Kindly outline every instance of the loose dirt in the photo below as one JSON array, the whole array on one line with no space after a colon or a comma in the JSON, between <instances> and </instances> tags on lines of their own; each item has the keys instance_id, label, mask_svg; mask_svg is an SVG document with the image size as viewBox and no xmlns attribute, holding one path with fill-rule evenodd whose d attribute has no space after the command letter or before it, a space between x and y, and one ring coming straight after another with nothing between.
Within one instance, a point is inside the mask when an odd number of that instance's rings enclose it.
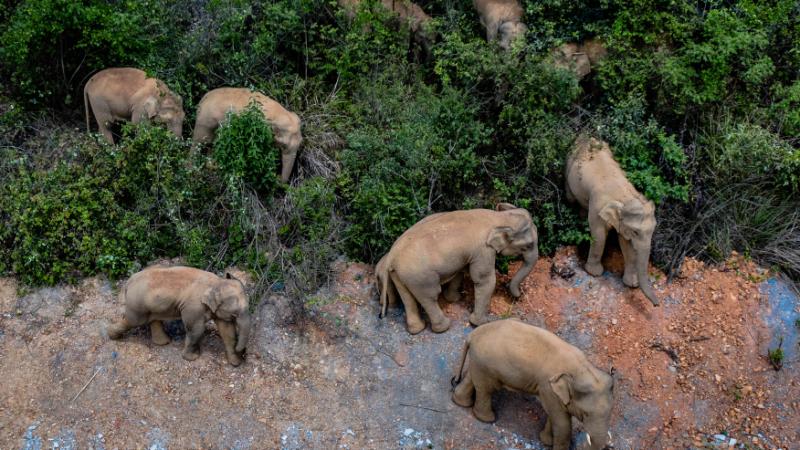
<instances>
[{"instance_id":1,"label":"loose dirt","mask_svg":"<svg viewBox=\"0 0 800 450\"><path fill-rule=\"evenodd\" d=\"M465 336L472 330L466 320L473 301L469 282L462 302L441 304L454 325L443 335L425 331L413 337L405 331L402 308L380 321L371 266L341 262L333 285L305 299L307 317L299 321L289 300L278 292L260 300L246 362L237 369L226 364L221 341L210 322L201 357L193 363L180 358L184 335L179 321L168 326L173 343L162 347L153 345L144 326L119 341L108 341L104 326L121 312L116 293L119 286L97 276L75 285L32 290L19 286L12 278L0 280L0 448L151 448L283 448L495 448L544 449L537 437L546 416L534 397L508 391L495 394L496 424L484 424L450 401L450 383ZM654 309L639 291L621 284L622 258L613 251L604 261L607 272L596 278L585 273L575 248L564 248L551 258L541 258L522 286L524 296L513 302L505 286L519 264L512 264L509 275L500 275L491 306L492 319L513 317L547 328L585 351L592 363L605 370L614 367L615 399L611 429L617 449L704 448L800 448L800 372L797 318L800 301L785 283L736 255L719 267L688 259L680 275L669 283L655 268L650 271L663 306ZM782 342L782 370L776 371L765 355ZM584 444L580 425L576 420L574 439L578 449Z\"/></svg>"}]
</instances>

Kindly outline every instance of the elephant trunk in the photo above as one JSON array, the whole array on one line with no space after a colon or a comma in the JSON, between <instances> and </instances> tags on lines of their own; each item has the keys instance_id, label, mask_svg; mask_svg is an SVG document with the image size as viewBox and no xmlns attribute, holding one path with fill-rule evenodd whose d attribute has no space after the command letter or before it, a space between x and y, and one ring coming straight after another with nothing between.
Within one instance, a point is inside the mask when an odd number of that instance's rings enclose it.
<instances>
[{"instance_id":1,"label":"elephant trunk","mask_svg":"<svg viewBox=\"0 0 800 450\"><path fill-rule=\"evenodd\" d=\"M509 285L510 291L513 297L519 297L521 294L520 289L520 285L523 279L529 275L538 259L538 247L535 243L533 247L529 252L523 253L524 263L513 277Z\"/></svg>"},{"instance_id":2,"label":"elephant trunk","mask_svg":"<svg viewBox=\"0 0 800 450\"><path fill-rule=\"evenodd\" d=\"M180 123L171 124L168 128L174 134L179 138L183 137L182 132L183 126L182 122Z\"/></svg>"},{"instance_id":3,"label":"elephant trunk","mask_svg":"<svg viewBox=\"0 0 800 450\"><path fill-rule=\"evenodd\" d=\"M649 247L637 254L637 276L640 288L646 297L652 302L653 306L659 306L659 301L654 292L650 282L647 269L648 265L650 251Z\"/></svg>"},{"instance_id":4,"label":"elephant trunk","mask_svg":"<svg viewBox=\"0 0 800 450\"><path fill-rule=\"evenodd\" d=\"M244 351L247 345L249 338L251 326L251 317L248 311L244 311L236 318L237 336L237 341L235 349L238 353Z\"/></svg>"}]
</instances>

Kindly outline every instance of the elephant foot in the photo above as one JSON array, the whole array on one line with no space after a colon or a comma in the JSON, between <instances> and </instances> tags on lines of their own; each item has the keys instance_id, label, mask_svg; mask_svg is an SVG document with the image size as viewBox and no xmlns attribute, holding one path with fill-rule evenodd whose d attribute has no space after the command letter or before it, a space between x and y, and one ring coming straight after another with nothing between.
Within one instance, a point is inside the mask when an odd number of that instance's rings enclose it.
<instances>
[{"instance_id":1,"label":"elephant foot","mask_svg":"<svg viewBox=\"0 0 800 450\"><path fill-rule=\"evenodd\" d=\"M123 331L118 327L114 325L110 325L107 329L107 332L109 339L113 340L117 340L121 338L123 334Z\"/></svg>"},{"instance_id":2,"label":"elephant foot","mask_svg":"<svg viewBox=\"0 0 800 450\"><path fill-rule=\"evenodd\" d=\"M455 391L452 396L452 401L456 404L463 407L472 407L474 403L473 397L470 395L459 395L457 387Z\"/></svg>"},{"instance_id":3,"label":"elephant foot","mask_svg":"<svg viewBox=\"0 0 800 450\"><path fill-rule=\"evenodd\" d=\"M182 355L183 359L187 360L188 361L193 361L197 359L200 355L199 351L193 351L185 350Z\"/></svg>"},{"instance_id":4,"label":"elephant foot","mask_svg":"<svg viewBox=\"0 0 800 450\"><path fill-rule=\"evenodd\" d=\"M420 321L407 321L407 329L409 333L413 335L417 334L421 332L425 329L425 324L423 321L419 320Z\"/></svg>"},{"instance_id":5,"label":"elephant foot","mask_svg":"<svg viewBox=\"0 0 800 450\"><path fill-rule=\"evenodd\" d=\"M169 344L171 341L169 337L165 335L153 335L152 337L152 341L155 345L162 346Z\"/></svg>"},{"instance_id":6,"label":"elephant foot","mask_svg":"<svg viewBox=\"0 0 800 450\"><path fill-rule=\"evenodd\" d=\"M472 411L474 416L480 421L490 423L496 420L495 414L491 410L487 411L481 411L473 407Z\"/></svg>"},{"instance_id":7,"label":"elephant foot","mask_svg":"<svg viewBox=\"0 0 800 450\"><path fill-rule=\"evenodd\" d=\"M637 274L635 273L629 274L625 273L623 277L623 283L627 286L633 288L639 287L639 283Z\"/></svg>"},{"instance_id":8,"label":"elephant foot","mask_svg":"<svg viewBox=\"0 0 800 450\"><path fill-rule=\"evenodd\" d=\"M488 322L488 318L484 315L480 316L473 312L473 313L470 314L469 318L469 322L476 327Z\"/></svg>"},{"instance_id":9,"label":"elephant foot","mask_svg":"<svg viewBox=\"0 0 800 450\"><path fill-rule=\"evenodd\" d=\"M552 431L548 431L546 427L545 429L540 432L539 437L540 440L544 445L549 447L553 445L553 438Z\"/></svg>"},{"instance_id":10,"label":"elephant foot","mask_svg":"<svg viewBox=\"0 0 800 450\"><path fill-rule=\"evenodd\" d=\"M446 331L450 328L451 322L449 318L444 317L442 321L434 323L432 321L431 326L432 330L436 333L441 333Z\"/></svg>"},{"instance_id":11,"label":"elephant foot","mask_svg":"<svg viewBox=\"0 0 800 450\"><path fill-rule=\"evenodd\" d=\"M594 276L601 276L604 270L602 263L598 262L594 263L590 262L587 261L585 268L586 272Z\"/></svg>"},{"instance_id":12,"label":"elephant foot","mask_svg":"<svg viewBox=\"0 0 800 450\"><path fill-rule=\"evenodd\" d=\"M227 357L228 362L232 365L232 366L237 367L242 364L243 360L239 355L235 354L228 354Z\"/></svg>"}]
</instances>

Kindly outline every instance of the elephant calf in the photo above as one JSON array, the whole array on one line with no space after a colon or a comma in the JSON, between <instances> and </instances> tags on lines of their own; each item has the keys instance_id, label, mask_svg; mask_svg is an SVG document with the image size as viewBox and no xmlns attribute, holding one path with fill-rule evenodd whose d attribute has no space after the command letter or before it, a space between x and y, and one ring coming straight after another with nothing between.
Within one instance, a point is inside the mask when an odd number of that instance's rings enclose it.
<instances>
[{"instance_id":1,"label":"elephant calf","mask_svg":"<svg viewBox=\"0 0 800 450\"><path fill-rule=\"evenodd\" d=\"M227 273L224 278L200 269L176 266L172 267L151 267L133 275L120 294L120 300L125 306L123 317L108 327L108 334L111 339L118 339L131 328L149 323L153 342L158 345L169 344L169 338L164 331L162 321L182 319L187 333L183 358L190 361L197 359L200 352L199 343L205 331L205 323L213 318L223 340L229 363L237 367L242 361L241 355L246 347L250 331L249 303L241 282Z\"/></svg>"},{"instance_id":2,"label":"elephant calf","mask_svg":"<svg viewBox=\"0 0 800 450\"><path fill-rule=\"evenodd\" d=\"M474 0L474 6L480 17L481 24L486 28L487 40L492 43L500 34L499 44L504 49L510 48L512 42L518 38L523 37L527 31L526 25L522 22L523 10L517 0Z\"/></svg>"},{"instance_id":3,"label":"elephant calf","mask_svg":"<svg viewBox=\"0 0 800 450\"><path fill-rule=\"evenodd\" d=\"M301 120L296 114L287 110L277 102L263 94L244 88L218 88L206 93L198 105L196 121L193 134L193 141L200 143L205 143L213 141L216 129L225 118L228 112L238 113L244 109L253 101L258 104L267 122L271 125L275 141L281 146L282 160L281 181L288 182L295 160L297 152L302 142L301 127Z\"/></svg>"},{"instance_id":4,"label":"elephant calf","mask_svg":"<svg viewBox=\"0 0 800 450\"><path fill-rule=\"evenodd\" d=\"M495 287L495 260L497 252L507 256L523 255L524 263L511 281L509 287L513 296L519 297L519 284L531 271L538 257L538 237L536 228L527 210L501 202L496 210L476 209L433 214L423 219L403 233L376 267L383 317L388 304L394 303L398 292L405 308L407 328L411 334L420 333L425 327L416 303L421 304L430 319L433 332L444 332L450 327L450 321L439 308L437 301L443 284L447 284L445 298L449 301L458 301L463 272L466 267L475 286L475 307L469 319L474 326L485 322L490 299Z\"/></svg>"},{"instance_id":5,"label":"elephant calf","mask_svg":"<svg viewBox=\"0 0 800 450\"><path fill-rule=\"evenodd\" d=\"M109 127L114 121L130 121L134 123L149 121L166 124L169 130L181 138L184 115L181 97L174 93L160 80L148 77L144 71L133 68L110 68L101 71L92 76L84 87L84 96L87 131L90 131L90 106L96 120L100 132L110 144L115 143Z\"/></svg>"},{"instance_id":6,"label":"elephant calf","mask_svg":"<svg viewBox=\"0 0 800 450\"><path fill-rule=\"evenodd\" d=\"M420 44L425 51L428 52L436 36L429 29L432 18L418 5L409 0L380 0L380 4L388 11L396 15L399 22L408 26L416 42ZM352 20L356 15L357 11L363 0L338 0L339 7L342 7L348 17Z\"/></svg>"},{"instance_id":7,"label":"elephant calf","mask_svg":"<svg viewBox=\"0 0 800 450\"><path fill-rule=\"evenodd\" d=\"M501 388L537 395L548 417L539 439L546 445L552 445L555 450L567 450L570 446L572 426L571 417L577 417L587 430L589 444L592 449L598 450L607 445L610 437L609 420L612 405L613 379L610 375L594 367L580 350L564 341L549 331L511 319L507 319L482 325L469 334L462 352L458 372L453 381L455 387L452 399L458 405L471 408L475 417L484 422L492 422L496 419L491 404L491 394Z\"/></svg>"},{"instance_id":8,"label":"elephant calf","mask_svg":"<svg viewBox=\"0 0 800 450\"><path fill-rule=\"evenodd\" d=\"M607 143L581 134L575 142L574 150L569 157L566 166L566 196L569 201L576 201L584 208L588 210L588 218L592 240L585 268L588 273L595 276L601 275L604 271L601 260L607 235L612 227L617 231L625 263L623 281L627 286L634 287L638 286L655 307L660 304L651 286L647 271L653 233L656 225L655 206L634 188L619 165L615 160Z\"/></svg>"}]
</instances>

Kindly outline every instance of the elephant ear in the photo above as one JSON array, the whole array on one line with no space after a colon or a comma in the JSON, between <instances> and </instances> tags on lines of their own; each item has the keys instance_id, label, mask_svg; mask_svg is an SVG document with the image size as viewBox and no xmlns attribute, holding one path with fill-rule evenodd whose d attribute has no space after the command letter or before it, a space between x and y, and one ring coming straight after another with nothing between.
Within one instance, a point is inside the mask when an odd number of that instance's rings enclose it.
<instances>
[{"instance_id":1,"label":"elephant ear","mask_svg":"<svg viewBox=\"0 0 800 450\"><path fill-rule=\"evenodd\" d=\"M212 313L216 313L217 309L222 305L222 298L221 293L219 288L213 288L201 301L201 303L207 306Z\"/></svg>"},{"instance_id":2,"label":"elephant ear","mask_svg":"<svg viewBox=\"0 0 800 450\"><path fill-rule=\"evenodd\" d=\"M617 230L619 230L620 224L620 218L621 212L623 208L623 203L616 201L610 201L600 210L598 214L603 221L610 225Z\"/></svg>"},{"instance_id":3,"label":"elephant ear","mask_svg":"<svg viewBox=\"0 0 800 450\"><path fill-rule=\"evenodd\" d=\"M158 103L156 97L150 97L143 103L143 110L145 114L148 119L152 119L156 116Z\"/></svg>"},{"instance_id":4,"label":"elephant ear","mask_svg":"<svg viewBox=\"0 0 800 450\"><path fill-rule=\"evenodd\" d=\"M513 228L505 226L503 227L497 227L492 229L487 239L487 245L493 248L496 252L500 252L502 250L510 244L510 237L513 233Z\"/></svg>"},{"instance_id":5,"label":"elephant ear","mask_svg":"<svg viewBox=\"0 0 800 450\"><path fill-rule=\"evenodd\" d=\"M568 374L563 373L558 375L555 375L548 380L553 391L558 397L565 407L571 401L571 390L572 377Z\"/></svg>"},{"instance_id":6,"label":"elephant ear","mask_svg":"<svg viewBox=\"0 0 800 450\"><path fill-rule=\"evenodd\" d=\"M504 211L508 210L519 209L514 205L509 203L503 202L496 204L495 208L497 212L498 211Z\"/></svg>"}]
</instances>

